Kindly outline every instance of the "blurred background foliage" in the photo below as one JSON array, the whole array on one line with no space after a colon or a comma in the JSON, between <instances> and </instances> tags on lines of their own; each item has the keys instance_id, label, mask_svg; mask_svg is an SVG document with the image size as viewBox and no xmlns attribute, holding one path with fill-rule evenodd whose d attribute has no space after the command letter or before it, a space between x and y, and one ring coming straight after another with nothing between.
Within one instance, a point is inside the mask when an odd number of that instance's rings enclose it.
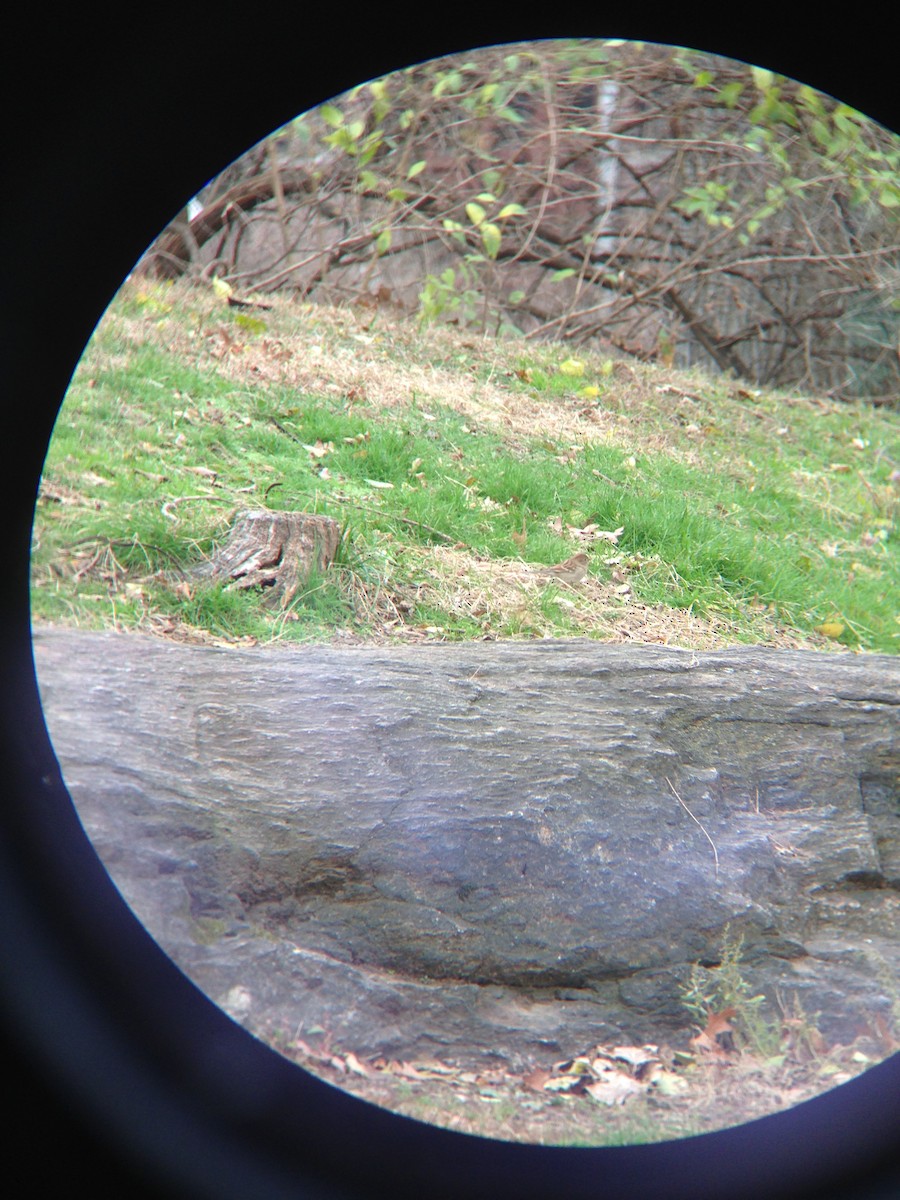
<instances>
[{"instance_id":1,"label":"blurred background foliage","mask_svg":"<svg viewBox=\"0 0 900 1200\"><path fill-rule=\"evenodd\" d=\"M559 341L679 367L699 366L753 383L896 407L898 378L900 145L896 136L834 98L753 65L681 48L631 42L576 40L507 45L414 65L332 99L273 133L212 180L159 237L137 269L160 279L189 275L226 280L238 293L282 292L308 300L417 313L422 322L449 321L484 334Z\"/></svg>"}]
</instances>

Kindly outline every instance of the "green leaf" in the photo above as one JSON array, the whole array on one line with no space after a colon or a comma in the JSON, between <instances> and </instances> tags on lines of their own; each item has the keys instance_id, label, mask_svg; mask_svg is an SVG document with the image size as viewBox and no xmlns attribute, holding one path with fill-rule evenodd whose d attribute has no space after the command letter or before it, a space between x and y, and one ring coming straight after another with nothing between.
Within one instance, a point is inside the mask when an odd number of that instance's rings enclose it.
<instances>
[{"instance_id":1,"label":"green leaf","mask_svg":"<svg viewBox=\"0 0 900 1200\"><path fill-rule=\"evenodd\" d=\"M320 114L325 123L335 128L340 127L343 123L344 119L341 110L331 104L325 103L320 110Z\"/></svg>"},{"instance_id":2,"label":"green leaf","mask_svg":"<svg viewBox=\"0 0 900 1200\"><path fill-rule=\"evenodd\" d=\"M235 318L235 323L242 328L253 334L259 334L264 332L268 328L264 320L244 314L238 314Z\"/></svg>"},{"instance_id":3,"label":"green leaf","mask_svg":"<svg viewBox=\"0 0 900 1200\"><path fill-rule=\"evenodd\" d=\"M768 92L773 86L775 79L774 73L767 69L755 66L751 66L751 72L752 78L758 90L764 93Z\"/></svg>"},{"instance_id":4,"label":"green leaf","mask_svg":"<svg viewBox=\"0 0 900 1200\"><path fill-rule=\"evenodd\" d=\"M469 202L465 209L466 213L473 225L478 226L484 221L486 214L484 209L478 204L474 202Z\"/></svg>"},{"instance_id":5,"label":"green leaf","mask_svg":"<svg viewBox=\"0 0 900 1200\"><path fill-rule=\"evenodd\" d=\"M432 95L435 99L440 97L446 92L458 92L462 85L462 77L459 72L455 70L451 70L440 77L432 90Z\"/></svg>"},{"instance_id":6,"label":"green leaf","mask_svg":"<svg viewBox=\"0 0 900 1200\"><path fill-rule=\"evenodd\" d=\"M486 253L491 260L496 259L501 243L501 234L499 228L493 223L485 222L480 229L482 240Z\"/></svg>"},{"instance_id":7,"label":"green leaf","mask_svg":"<svg viewBox=\"0 0 900 1200\"><path fill-rule=\"evenodd\" d=\"M734 108L743 90L743 84L739 82L736 81L723 85L719 92L719 96L727 108Z\"/></svg>"},{"instance_id":8,"label":"green leaf","mask_svg":"<svg viewBox=\"0 0 900 1200\"><path fill-rule=\"evenodd\" d=\"M341 127L323 138L324 142L338 148L346 150L355 157L356 149L355 145L346 128Z\"/></svg>"},{"instance_id":9,"label":"green leaf","mask_svg":"<svg viewBox=\"0 0 900 1200\"><path fill-rule=\"evenodd\" d=\"M826 122L820 119L814 119L810 125L810 133L819 145L826 149L830 149L832 141L832 133Z\"/></svg>"},{"instance_id":10,"label":"green leaf","mask_svg":"<svg viewBox=\"0 0 900 1200\"><path fill-rule=\"evenodd\" d=\"M517 203L511 203L504 206L498 214L497 219L502 220L512 216L527 216L527 210L521 205Z\"/></svg>"},{"instance_id":11,"label":"green leaf","mask_svg":"<svg viewBox=\"0 0 900 1200\"><path fill-rule=\"evenodd\" d=\"M565 268L555 271L551 276L551 281L560 281L575 275L575 268Z\"/></svg>"},{"instance_id":12,"label":"green leaf","mask_svg":"<svg viewBox=\"0 0 900 1200\"><path fill-rule=\"evenodd\" d=\"M833 118L835 125L842 133L854 136L858 134L860 124L863 118L857 111L845 105L840 105L834 110Z\"/></svg>"},{"instance_id":13,"label":"green leaf","mask_svg":"<svg viewBox=\"0 0 900 1200\"><path fill-rule=\"evenodd\" d=\"M422 172L426 165L425 160L419 160L410 167L406 177L409 181Z\"/></svg>"},{"instance_id":14,"label":"green leaf","mask_svg":"<svg viewBox=\"0 0 900 1200\"><path fill-rule=\"evenodd\" d=\"M386 229L379 234L376 240L375 245L376 252L378 256L385 254L390 248L392 240L392 233L391 229Z\"/></svg>"},{"instance_id":15,"label":"green leaf","mask_svg":"<svg viewBox=\"0 0 900 1200\"><path fill-rule=\"evenodd\" d=\"M713 73L707 70L699 72L695 77L692 85L697 88L705 87L712 83L715 77Z\"/></svg>"},{"instance_id":16,"label":"green leaf","mask_svg":"<svg viewBox=\"0 0 900 1200\"><path fill-rule=\"evenodd\" d=\"M387 198L392 201L399 202L404 202L407 198L408 194L403 188L392 188L387 193Z\"/></svg>"}]
</instances>

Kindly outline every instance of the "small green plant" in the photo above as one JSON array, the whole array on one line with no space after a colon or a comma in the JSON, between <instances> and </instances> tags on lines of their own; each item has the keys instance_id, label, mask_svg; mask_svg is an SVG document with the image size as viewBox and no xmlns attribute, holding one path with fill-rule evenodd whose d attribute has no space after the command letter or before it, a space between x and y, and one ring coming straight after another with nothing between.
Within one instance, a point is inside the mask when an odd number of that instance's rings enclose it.
<instances>
[{"instance_id":1,"label":"small green plant","mask_svg":"<svg viewBox=\"0 0 900 1200\"><path fill-rule=\"evenodd\" d=\"M438 276L427 274L419 298L419 312L421 323L426 324L444 316L451 316L464 326L475 325L480 310L484 305L484 298L481 291L473 285L478 280L467 260L459 263L456 268L448 267Z\"/></svg>"},{"instance_id":2,"label":"small green plant","mask_svg":"<svg viewBox=\"0 0 900 1200\"><path fill-rule=\"evenodd\" d=\"M732 1008L736 1010L736 1028L745 1045L754 1053L768 1060L776 1058L781 1050L781 1022L767 1018L763 1011L765 996L761 994L751 995L752 989L741 970L744 941L743 934L732 935L730 925L725 925L720 948L720 964L716 967L692 966L687 984L682 994L682 1003L703 1029L711 1014Z\"/></svg>"}]
</instances>

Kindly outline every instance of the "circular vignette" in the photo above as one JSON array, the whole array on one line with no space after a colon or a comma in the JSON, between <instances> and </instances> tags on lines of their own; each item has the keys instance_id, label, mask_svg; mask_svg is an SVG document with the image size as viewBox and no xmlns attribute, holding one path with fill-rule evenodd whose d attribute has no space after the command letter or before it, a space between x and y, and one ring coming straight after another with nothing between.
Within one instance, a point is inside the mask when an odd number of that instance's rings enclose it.
<instances>
[{"instance_id":1,"label":"circular vignette","mask_svg":"<svg viewBox=\"0 0 900 1200\"><path fill-rule=\"evenodd\" d=\"M305 1074L236 1026L174 967L123 902L87 841L65 789L44 727L31 660L27 602L29 533L38 478L58 405L95 324L131 266L169 217L221 167L296 112L392 68L468 47L466 34L411 36L350 20L351 30L305 28L301 20L250 29L248 15L218 33L189 29L183 15L119 31L79 15L77 58L64 20L18 47L39 50L43 89L16 120L7 161L18 164L21 189L3 196L6 293L3 317L10 402L31 426L9 425L5 473L12 542L3 592L3 778L7 798L0 835L0 928L3 938L2 1027L18 1109L7 1135L11 1147L40 1146L11 1167L21 1196L79 1177L97 1194L236 1197L349 1196L517 1197L624 1195L635 1197L896 1195L898 1059L784 1114L685 1142L619 1149L576 1150L492 1142L427 1126L375 1108ZM761 31L755 42L705 22L702 32L674 22L618 22L615 29L588 29L478 28L479 45L565 35L626 37L690 45L757 62L836 94L896 129L878 78L888 79L889 40L861 45L854 65L831 70L827 43Z\"/></svg>"}]
</instances>

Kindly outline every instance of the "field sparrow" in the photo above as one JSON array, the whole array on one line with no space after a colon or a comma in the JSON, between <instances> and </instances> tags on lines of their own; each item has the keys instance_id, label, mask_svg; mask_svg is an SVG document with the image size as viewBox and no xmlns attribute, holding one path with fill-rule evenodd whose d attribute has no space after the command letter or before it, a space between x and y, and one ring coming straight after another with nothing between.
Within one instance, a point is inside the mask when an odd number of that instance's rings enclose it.
<instances>
[{"instance_id":1,"label":"field sparrow","mask_svg":"<svg viewBox=\"0 0 900 1200\"><path fill-rule=\"evenodd\" d=\"M583 552L578 552L562 563L538 571L539 575L549 580L563 583L574 584L580 583L587 576L588 556Z\"/></svg>"}]
</instances>

